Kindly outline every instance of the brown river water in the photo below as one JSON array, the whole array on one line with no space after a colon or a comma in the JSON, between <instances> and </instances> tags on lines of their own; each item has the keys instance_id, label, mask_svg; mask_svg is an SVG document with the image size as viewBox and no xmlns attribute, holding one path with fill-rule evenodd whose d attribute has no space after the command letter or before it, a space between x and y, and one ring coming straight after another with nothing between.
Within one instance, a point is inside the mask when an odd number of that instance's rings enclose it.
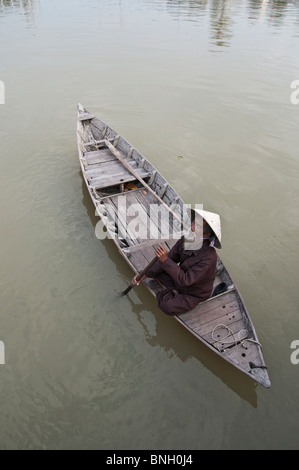
<instances>
[{"instance_id":1,"label":"brown river water","mask_svg":"<svg viewBox=\"0 0 299 470\"><path fill-rule=\"evenodd\" d=\"M1 294L0 329L0 449L190 449L295 449L299 447L299 347L299 294L298 284L299 192L299 1L266 0L114 0L0 0L0 150L1 232L0 236ZM98 240L94 231L98 221L80 173L76 143L76 105L80 102L144 153L188 204L203 204L205 209L219 213L222 221L222 245L221 256L243 296L261 343L273 387L264 389L216 356L171 318L162 313L145 287L139 286L123 299L118 295L128 284L133 274L110 240Z\"/></svg>"}]
</instances>

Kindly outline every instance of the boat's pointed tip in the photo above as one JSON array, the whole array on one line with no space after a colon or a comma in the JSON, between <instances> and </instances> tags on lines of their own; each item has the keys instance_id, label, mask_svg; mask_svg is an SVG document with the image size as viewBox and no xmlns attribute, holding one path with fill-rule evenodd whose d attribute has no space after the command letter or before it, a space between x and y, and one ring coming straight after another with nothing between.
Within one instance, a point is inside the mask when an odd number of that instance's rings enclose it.
<instances>
[{"instance_id":1,"label":"boat's pointed tip","mask_svg":"<svg viewBox=\"0 0 299 470\"><path fill-rule=\"evenodd\" d=\"M268 389L271 388L271 383L268 377L263 384L264 387Z\"/></svg>"},{"instance_id":2,"label":"boat's pointed tip","mask_svg":"<svg viewBox=\"0 0 299 470\"><path fill-rule=\"evenodd\" d=\"M264 388L269 389L271 388L271 383L268 377L266 378L265 378L262 380L258 380L258 383L264 387Z\"/></svg>"},{"instance_id":3,"label":"boat's pointed tip","mask_svg":"<svg viewBox=\"0 0 299 470\"><path fill-rule=\"evenodd\" d=\"M251 371L251 374L257 382L263 386L267 389L268 389L271 387L271 383L269 378L267 370L264 368L256 368Z\"/></svg>"}]
</instances>

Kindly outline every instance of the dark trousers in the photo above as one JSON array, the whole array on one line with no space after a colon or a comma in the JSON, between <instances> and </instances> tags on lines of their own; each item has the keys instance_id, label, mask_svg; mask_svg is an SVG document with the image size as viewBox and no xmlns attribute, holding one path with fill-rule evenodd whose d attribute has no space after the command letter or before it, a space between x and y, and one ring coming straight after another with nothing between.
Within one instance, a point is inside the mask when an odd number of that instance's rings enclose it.
<instances>
[{"instance_id":1,"label":"dark trousers","mask_svg":"<svg viewBox=\"0 0 299 470\"><path fill-rule=\"evenodd\" d=\"M184 313L190 310L196 306L202 299L186 294L178 292L174 282L172 278L166 273L163 272L154 277L167 288L157 294L158 305L161 310L165 313L169 315L174 315Z\"/></svg>"}]
</instances>

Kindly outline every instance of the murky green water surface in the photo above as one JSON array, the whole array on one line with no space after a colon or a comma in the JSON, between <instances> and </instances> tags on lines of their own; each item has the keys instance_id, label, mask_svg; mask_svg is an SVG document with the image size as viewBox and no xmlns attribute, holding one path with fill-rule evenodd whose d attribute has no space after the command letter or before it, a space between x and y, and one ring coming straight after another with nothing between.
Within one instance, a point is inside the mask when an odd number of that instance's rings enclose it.
<instances>
[{"instance_id":1,"label":"murky green water surface","mask_svg":"<svg viewBox=\"0 0 299 470\"><path fill-rule=\"evenodd\" d=\"M112 0L0 0L0 80L5 86L5 104L0 104L1 278L0 340L5 344L5 365L0 365L0 448L5 449L231 449L298 448L299 418L298 390L299 366L291 363L291 342L299 338L298 295L299 175L298 139L299 117L299 93L290 85L299 78L299 1L208 0L202 1ZM189 204L202 203L206 209L220 213L222 219L223 245L221 256L242 293L261 342L273 387L267 391L231 367L198 342L176 322L158 310L155 300L141 286L124 299L117 296L128 284L132 273L110 240L99 241L94 234L97 220L79 171L75 132L76 104L80 102L134 144L151 161Z\"/></svg>"}]
</instances>

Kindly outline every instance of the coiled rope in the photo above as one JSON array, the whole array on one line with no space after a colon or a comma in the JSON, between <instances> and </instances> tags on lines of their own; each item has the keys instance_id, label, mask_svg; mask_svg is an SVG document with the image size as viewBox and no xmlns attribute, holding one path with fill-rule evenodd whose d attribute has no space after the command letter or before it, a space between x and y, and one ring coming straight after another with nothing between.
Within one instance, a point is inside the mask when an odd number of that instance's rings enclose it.
<instances>
[{"instance_id":1,"label":"coiled rope","mask_svg":"<svg viewBox=\"0 0 299 470\"><path fill-rule=\"evenodd\" d=\"M247 342L251 342L259 345L262 350L262 345L258 341L248 338L248 331L245 329L241 329L239 332L235 333L226 325L224 324L218 324L212 331L212 339L215 341L217 345L217 349L221 352L225 351L226 350L222 347L225 345L229 345L229 347L233 346L233 347L240 343L242 347L246 348L245 344L243 343ZM219 329L226 329L228 333L227 334L227 335L220 339L214 337L214 332ZM229 337L229 336L233 336L233 340L225 341L225 339ZM245 331L245 335L241 338L240 337L241 332ZM239 335L239 338L237 338L237 335Z\"/></svg>"}]
</instances>

